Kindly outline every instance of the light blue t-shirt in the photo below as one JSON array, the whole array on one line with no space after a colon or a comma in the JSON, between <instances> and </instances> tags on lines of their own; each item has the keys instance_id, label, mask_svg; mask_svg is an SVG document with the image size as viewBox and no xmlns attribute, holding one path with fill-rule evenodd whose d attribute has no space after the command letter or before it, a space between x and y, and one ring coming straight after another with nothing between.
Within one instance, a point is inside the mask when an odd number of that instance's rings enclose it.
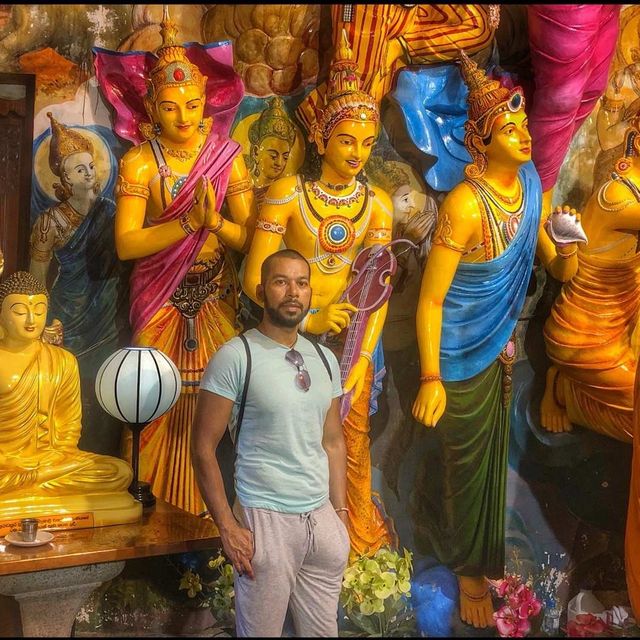
<instances>
[{"instance_id":1,"label":"light blue t-shirt","mask_svg":"<svg viewBox=\"0 0 640 640\"><path fill-rule=\"evenodd\" d=\"M240 504L245 507L260 508L289 513L304 513L321 506L329 497L329 478L328 459L322 441L325 418L333 399L342 395L339 366L334 354L325 347L321 346L332 371L332 380L314 345L300 334L294 347L302 356L311 380L310 389L305 393L296 383L297 368L284 359L289 348L264 335L255 328L245 333L250 348L252 361L250 381L238 443L235 473L235 488ZM201 381L200 388L234 401L231 422L232 435L235 439L235 425L244 385L247 360L245 348L240 338L235 337L221 347L210 361Z\"/></svg>"}]
</instances>

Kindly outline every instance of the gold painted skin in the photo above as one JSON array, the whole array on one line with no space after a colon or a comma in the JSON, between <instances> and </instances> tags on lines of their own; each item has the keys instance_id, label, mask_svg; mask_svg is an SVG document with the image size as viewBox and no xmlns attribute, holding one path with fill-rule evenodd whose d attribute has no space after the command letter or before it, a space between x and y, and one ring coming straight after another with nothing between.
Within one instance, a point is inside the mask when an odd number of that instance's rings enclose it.
<instances>
[{"instance_id":1,"label":"gold painted skin","mask_svg":"<svg viewBox=\"0 0 640 640\"><path fill-rule=\"evenodd\" d=\"M2 419L0 434L0 491L3 497L0 507L0 522L27 516L48 516L92 512L96 526L139 521L142 512L141 505L126 491L133 475L130 466L120 459L81 451L77 447L81 429L81 405L79 375L75 357L69 351L40 341L45 327L48 303L46 295L11 293L4 298L0 312L0 412Z\"/></svg>"},{"instance_id":2,"label":"gold painted skin","mask_svg":"<svg viewBox=\"0 0 640 640\"><path fill-rule=\"evenodd\" d=\"M633 435L633 390L638 357L637 292L640 264L637 252L638 232L640 228L640 205L631 189L617 180L609 180L593 193L585 207L581 222L590 242L578 255L577 279L566 285L556 300L544 331L548 354L554 363L547 372L547 382L541 405L541 426L552 432L570 431L574 423L625 442L631 442ZM633 156L625 159L630 166L622 175L640 189L640 144L636 136Z\"/></svg>"},{"instance_id":3,"label":"gold painted skin","mask_svg":"<svg viewBox=\"0 0 640 640\"><path fill-rule=\"evenodd\" d=\"M440 376L440 348L443 304L460 261L475 262L485 261L482 248L465 256L461 254L483 242L481 215L478 203L470 187L462 181L447 195L439 210L439 227L435 232L433 244L423 275L416 317L416 327L422 376ZM496 118L491 128L491 138L488 144L478 142L478 150L486 155L488 163L483 179L503 196L513 198L519 193L517 177L519 167L531 159L531 138L528 130L526 112L522 109L514 113L504 112ZM486 627L493 624L491 598L487 594L485 577L458 576L460 588L460 615L462 620L477 627ZM434 428L446 409L446 393L441 380L432 380L422 383L413 406L413 417L427 427ZM560 258L555 247L543 228L546 216L542 216L537 244L537 255L549 271L559 280L565 281L574 275L577 266L577 257ZM438 240L444 220L448 220L448 231L444 242ZM563 247L562 251L569 254L577 248L574 242Z\"/></svg>"},{"instance_id":4,"label":"gold painted skin","mask_svg":"<svg viewBox=\"0 0 640 640\"><path fill-rule=\"evenodd\" d=\"M257 228L246 264L243 286L245 292L256 301L256 288L260 281L260 268L264 259L279 249L282 237L288 248L295 249L305 256L314 256L317 234L311 234L301 218L296 190L298 176L291 176L275 181L267 193L268 200L285 200L293 196L290 202L283 204L263 203L259 218L287 228L284 236ZM339 196L345 193L328 189L327 184L347 184L360 172L370 156L377 134L377 125L370 121L343 120L337 124L326 142L318 133L315 139L322 161L321 174L322 190ZM316 264L311 264L312 297L310 306L321 310L309 316L304 330L317 336L328 331L338 334L349 325L355 306L337 302L351 279L350 265L330 274L323 273ZM375 192L368 229L388 230L390 240L392 222L390 197L378 187L368 187ZM380 336L387 310L387 303L369 317L360 352L372 353ZM354 390L353 401L357 400L363 390L365 374L369 365L369 358L361 355L349 374L344 386L345 392ZM329 206L310 194L311 203L323 218L338 213L353 217L351 210ZM382 243L379 239L366 239L366 229L347 253L352 260L363 247ZM356 232L360 232L365 218L355 224ZM361 199L352 208L357 212Z\"/></svg>"},{"instance_id":5,"label":"gold painted skin","mask_svg":"<svg viewBox=\"0 0 640 640\"><path fill-rule=\"evenodd\" d=\"M123 260L137 259L157 253L182 239L186 234L178 219L144 228L145 218L151 222L161 216L163 211L159 180L151 181L158 171L149 142L145 142L127 152L120 162L120 175L127 183L144 186L150 190L149 200L135 195L121 194L117 197L115 235L118 256ZM161 131L158 137L160 143L170 150L183 151L194 156L184 161L163 150L167 164L175 174L187 175L196 162L198 152L207 137L198 129L204 113L205 97L197 86L191 84L184 86L169 86L161 89L153 106L153 120L160 125ZM255 223L254 199L252 191L244 191L226 197L233 221L225 220L220 230L209 235L198 256L198 260L212 259L220 242L239 251L246 250L251 240L251 233ZM222 217L215 207L215 194L209 181L203 177L195 192L194 204L188 214L190 226L194 231L201 228L215 229ZM229 185L249 179L242 153L233 160Z\"/></svg>"}]
</instances>

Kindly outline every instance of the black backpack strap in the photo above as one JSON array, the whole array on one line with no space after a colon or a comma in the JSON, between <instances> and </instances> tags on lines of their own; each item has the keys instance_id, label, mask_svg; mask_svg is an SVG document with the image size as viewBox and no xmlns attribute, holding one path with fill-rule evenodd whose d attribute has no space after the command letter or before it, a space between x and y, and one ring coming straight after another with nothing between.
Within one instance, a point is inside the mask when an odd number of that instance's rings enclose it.
<instances>
[{"instance_id":1,"label":"black backpack strap","mask_svg":"<svg viewBox=\"0 0 640 640\"><path fill-rule=\"evenodd\" d=\"M242 340L245 348L247 358L247 362L244 385L241 398L237 419L235 437L234 441L236 450L239 439L239 435L244 413L251 374L251 365L252 363L251 354L248 342L244 334L240 333L238 337Z\"/></svg>"},{"instance_id":2,"label":"black backpack strap","mask_svg":"<svg viewBox=\"0 0 640 640\"><path fill-rule=\"evenodd\" d=\"M331 381L333 380L332 375L331 369L328 361L319 344L314 340L309 340L314 346L318 353L326 369L328 374Z\"/></svg>"}]
</instances>

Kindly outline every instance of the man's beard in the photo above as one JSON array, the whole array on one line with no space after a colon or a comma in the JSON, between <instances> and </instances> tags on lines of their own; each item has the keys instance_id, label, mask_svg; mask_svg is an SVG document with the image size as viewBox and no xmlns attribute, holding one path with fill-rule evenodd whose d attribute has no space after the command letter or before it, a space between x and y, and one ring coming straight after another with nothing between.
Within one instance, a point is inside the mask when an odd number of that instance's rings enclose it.
<instances>
[{"instance_id":1,"label":"man's beard","mask_svg":"<svg viewBox=\"0 0 640 640\"><path fill-rule=\"evenodd\" d=\"M268 315L271 322L276 326L284 328L294 328L301 322L306 315L309 309L308 305L306 308L302 304L298 302L302 307L299 312L292 316L284 314L279 307L274 307L270 305L266 296L264 298L264 310ZM292 303L283 303L281 306Z\"/></svg>"}]
</instances>

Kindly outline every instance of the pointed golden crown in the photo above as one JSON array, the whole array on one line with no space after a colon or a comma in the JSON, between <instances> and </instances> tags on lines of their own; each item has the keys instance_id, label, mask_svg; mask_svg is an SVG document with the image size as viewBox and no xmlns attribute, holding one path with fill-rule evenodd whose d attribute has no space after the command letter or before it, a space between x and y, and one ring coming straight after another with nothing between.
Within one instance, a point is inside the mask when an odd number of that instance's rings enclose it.
<instances>
[{"instance_id":1,"label":"pointed golden crown","mask_svg":"<svg viewBox=\"0 0 640 640\"><path fill-rule=\"evenodd\" d=\"M51 122L52 137L51 138L49 154L49 164L52 171L56 176L61 177L61 166L64 159L74 153L87 152L93 155L94 150L91 141L79 133L58 122L53 116L50 111L47 114Z\"/></svg>"},{"instance_id":2,"label":"pointed golden crown","mask_svg":"<svg viewBox=\"0 0 640 640\"><path fill-rule=\"evenodd\" d=\"M482 69L461 50L460 55L460 64L462 77L469 90L467 99L468 105L468 121L476 130L482 138L487 136L496 117L501 113L508 111L515 112L524 107L525 102L521 87L517 87L512 90L505 88L496 80L490 79Z\"/></svg>"},{"instance_id":3,"label":"pointed golden crown","mask_svg":"<svg viewBox=\"0 0 640 640\"><path fill-rule=\"evenodd\" d=\"M286 141L291 145L294 143L296 134L294 125L287 113L282 98L275 96L268 102L268 106L262 112L257 120L250 125L249 130L249 140L251 144L257 144L264 138L268 136L274 136Z\"/></svg>"},{"instance_id":4,"label":"pointed golden crown","mask_svg":"<svg viewBox=\"0 0 640 640\"><path fill-rule=\"evenodd\" d=\"M150 72L150 76L147 82L148 91L147 98L150 102L154 102L162 89L169 86L180 86L195 85L204 93L208 77L202 75L198 67L190 62L186 54L186 50L182 45L176 44L177 28L169 17L166 6L160 32L164 43L154 52L158 59Z\"/></svg>"},{"instance_id":5,"label":"pointed golden crown","mask_svg":"<svg viewBox=\"0 0 640 640\"><path fill-rule=\"evenodd\" d=\"M318 109L313 133L319 132L326 141L337 124L344 120L368 121L378 123L380 119L379 109L376 100L360 88L360 76L357 64L352 59L352 53L344 28L342 34L342 42L330 67L324 103L324 107Z\"/></svg>"}]
</instances>

